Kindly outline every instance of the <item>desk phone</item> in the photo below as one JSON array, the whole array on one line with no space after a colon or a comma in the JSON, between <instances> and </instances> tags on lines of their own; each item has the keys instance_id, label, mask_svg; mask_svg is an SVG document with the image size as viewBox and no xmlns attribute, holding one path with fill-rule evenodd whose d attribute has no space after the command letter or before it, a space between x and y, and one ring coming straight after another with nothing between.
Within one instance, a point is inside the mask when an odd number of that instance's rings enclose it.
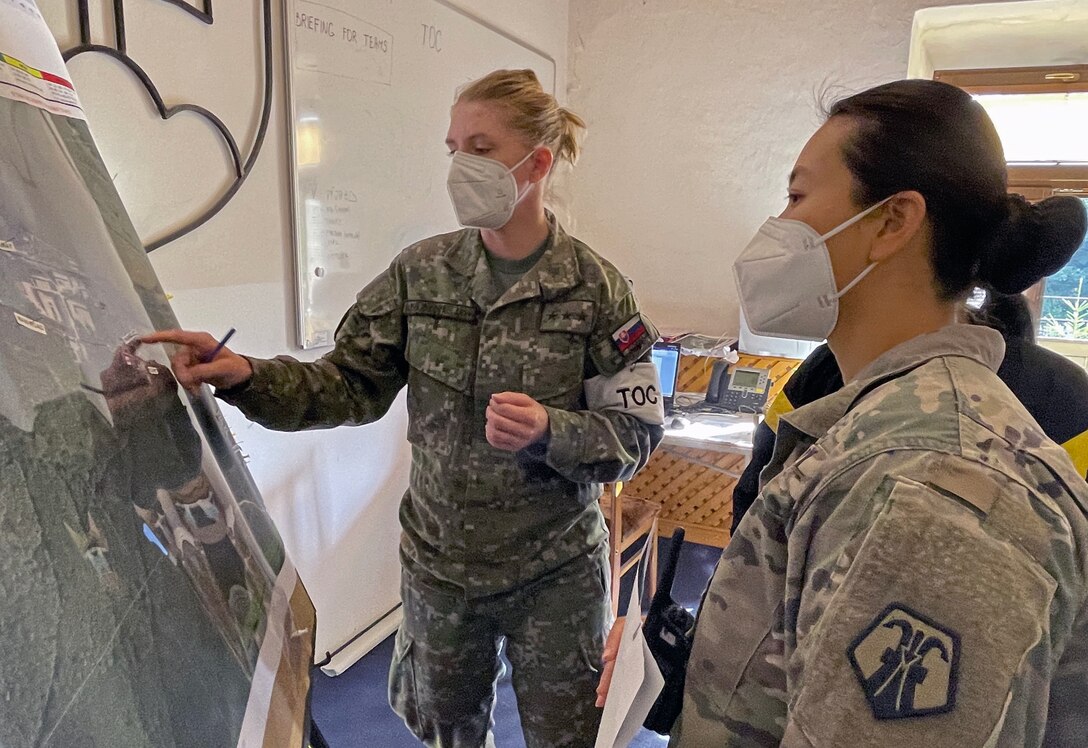
<instances>
[{"instance_id":1,"label":"desk phone","mask_svg":"<svg viewBox=\"0 0 1088 748\"><path fill-rule=\"evenodd\" d=\"M761 368L734 366L731 370L727 361L717 361L714 366L706 397L706 403L716 405L723 410L738 413L761 413L767 401L769 389L769 370Z\"/></svg>"}]
</instances>

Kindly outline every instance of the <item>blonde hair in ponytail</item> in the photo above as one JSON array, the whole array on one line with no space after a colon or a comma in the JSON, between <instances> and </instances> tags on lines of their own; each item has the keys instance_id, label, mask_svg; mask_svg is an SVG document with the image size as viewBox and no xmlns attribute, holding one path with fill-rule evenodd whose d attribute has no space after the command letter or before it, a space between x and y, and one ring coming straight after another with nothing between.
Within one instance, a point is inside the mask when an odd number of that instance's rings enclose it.
<instances>
[{"instance_id":1,"label":"blonde hair in ponytail","mask_svg":"<svg viewBox=\"0 0 1088 748\"><path fill-rule=\"evenodd\" d=\"M509 116L509 126L524 137L530 144L543 144L552 150L557 160L564 160L573 166L580 154L580 136L587 126L579 116L559 105L554 97L543 89L534 71L524 70L497 70L463 87L458 93L456 102L492 102L504 108Z\"/></svg>"}]
</instances>

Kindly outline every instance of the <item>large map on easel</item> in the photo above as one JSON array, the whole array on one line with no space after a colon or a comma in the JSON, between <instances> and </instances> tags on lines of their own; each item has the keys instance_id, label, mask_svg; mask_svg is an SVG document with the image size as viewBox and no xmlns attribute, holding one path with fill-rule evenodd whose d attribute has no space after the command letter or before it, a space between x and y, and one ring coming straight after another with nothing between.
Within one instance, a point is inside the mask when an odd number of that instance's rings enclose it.
<instances>
[{"instance_id":1,"label":"large map on easel","mask_svg":"<svg viewBox=\"0 0 1088 748\"><path fill-rule=\"evenodd\" d=\"M177 324L93 142L59 53L35 6L27 0L0 0L0 576L0 741L6 746L303 746L314 623L313 609L210 395L181 398L164 349L140 347L138 335Z\"/></svg>"}]
</instances>

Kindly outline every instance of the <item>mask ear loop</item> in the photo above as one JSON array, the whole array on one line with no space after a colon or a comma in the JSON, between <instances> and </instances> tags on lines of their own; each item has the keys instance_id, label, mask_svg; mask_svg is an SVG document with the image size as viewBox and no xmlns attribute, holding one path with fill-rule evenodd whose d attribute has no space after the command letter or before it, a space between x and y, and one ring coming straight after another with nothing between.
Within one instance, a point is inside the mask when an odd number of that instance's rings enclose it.
<instances>
[{"instance_id":1,"label":"mask ear loop","mask_svg":"<svg viewBox=\"0 0 1088 748\"><path fill-rule=\"evenodd\" d=\"M879 263L874 261L868 265L859 275L842 289L831 295L826 295L822 298L826 299L828 304L833 300L840 299L854 287L864 280Z\"/></svg>"},{"instance_id":2,"label":"mask ear loop","mask_svg":"<svg viewBox=\"0 0 1088 748\"><path fill-rule=\"evenodd\" d=\"M821 236L821 243L825 244L828 239L838 234L857 223L876 210L890 201L896 195L891 195L844 222L827 233ZM841 298L868 276L879 263L873 261L856 277L842 289L833 294L828 294L821 297L820 302L822 306L829 306L834 302Z\"/></svg>"},{"instance_id":3,"label":"mask ear loop","mask_svg":"<svg viewBox=\"0 0 1088 748\"><path fill-rule=\"evenodd\" d=\"M890 201L895 195L893 194L876 203L839 225L820 237L822 242L826 242L830 238L838 234L862 220L870 214Z\"/></svg>"},{"instance_id":4,"label":"mask ear loop","mask_svg":"<svg viewBox=\"0 0 1088 748\"><path fill-rule=\"evenodd\" d=\"M509 176L515 180L515 188L517 191L517 180L512 176L515 171L533 156L538 148L545 147L542 142L531 148L529 152L517 163L512 167L507 170ZM527 188L523 191L519 191L514 203L514 208L529 194L537 182L531 182Z\"/></svg>"}]
</instances>

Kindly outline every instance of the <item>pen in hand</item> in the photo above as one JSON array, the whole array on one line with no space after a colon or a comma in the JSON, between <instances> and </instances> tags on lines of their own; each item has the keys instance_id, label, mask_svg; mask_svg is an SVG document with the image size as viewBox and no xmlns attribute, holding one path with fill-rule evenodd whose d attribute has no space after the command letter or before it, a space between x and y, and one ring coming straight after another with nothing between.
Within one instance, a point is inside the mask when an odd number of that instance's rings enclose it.
<instances>
[{"instance_id":1,"label":"pen in hand","mask_svg":"<svg viewBox=\"0 0 1088 748\"><path fill-rule=\"evenodd\" d=\"M219 353L226 345L231 338L235 334L236 329L232 327L227 332L212 351L201 358L201 363L211 363Z\"/></svg>"}]
</instances>

